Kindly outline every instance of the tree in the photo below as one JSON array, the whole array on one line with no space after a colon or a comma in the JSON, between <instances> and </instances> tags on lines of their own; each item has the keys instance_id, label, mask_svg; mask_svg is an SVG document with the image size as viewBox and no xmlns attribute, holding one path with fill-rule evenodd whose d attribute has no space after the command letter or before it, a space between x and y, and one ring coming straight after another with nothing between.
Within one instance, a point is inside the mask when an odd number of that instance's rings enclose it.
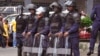
<instances>
[{"instance_id":1,"label":"tree","mask_svg":"<svg viewBox=\"0 0 100 56\"><path fill-rule=\"evenodd\" d=\"M81 27L88 27L92 25L92 22L89 16L84 17L86 18L81 19Z\"/></svg>"}]
</instances>

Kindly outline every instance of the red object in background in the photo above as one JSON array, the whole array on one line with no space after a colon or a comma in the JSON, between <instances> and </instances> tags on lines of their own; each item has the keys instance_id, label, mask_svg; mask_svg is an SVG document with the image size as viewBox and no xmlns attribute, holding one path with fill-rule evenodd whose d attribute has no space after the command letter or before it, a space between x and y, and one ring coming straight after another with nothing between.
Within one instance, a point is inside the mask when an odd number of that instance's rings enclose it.
<instances>
[{"instance_id":1,"label":"red object in background","mask_svg":"<svg viewBox=\"0 0 100 56\"><path fill-rule=\"evenodd\" d=\"M80 31L80 39L89 39L90 37L90 33L84 30L85 31Z\"/></svg>"}]
</instances>

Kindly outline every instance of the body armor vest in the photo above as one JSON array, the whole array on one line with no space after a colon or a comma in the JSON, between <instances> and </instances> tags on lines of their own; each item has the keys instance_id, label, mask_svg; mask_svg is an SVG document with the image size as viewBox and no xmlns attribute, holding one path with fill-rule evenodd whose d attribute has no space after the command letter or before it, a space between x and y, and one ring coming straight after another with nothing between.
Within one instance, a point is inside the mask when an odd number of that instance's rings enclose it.
<instances>
[{"instance_id":1,"label":"body armor vest","mask_svg":"<svg viewBox=\"0 0 100 56\"><path fill-rule=\"evenodd\" d=\"M30 31L33 27L35 24L34 23L36 18L34 17L36 16L29 16L28 21L27 30Z\"/></svg>"},{"instance_id":2,"label":"body armor vest","mask_svg":"<svg viewBox=\"0 0 100 56\"><path fill-rule=\"evenodd\" d=\"M22 33L23 32L25 28L27 23L26 22L26 16L22 15L21 15L17 17L16 20L16 29L18 33Z\"/></svg>"},{"instance_id":3,"label":"body armor vest","mask_svg":"<svg viewBox=\"0 0 100 56\"><path fill-rule=\"evenodd\" d=\"M39 32L43 30L45 25L45 18L41 18L40 20L39 18L38 25L37 32Z\"/></svg>"},{"instance_id":4,"label":"body armor vest","mask_svg":"<svg viewBox=\"0 0 100 56\"><path fill-rule=\"evenodd\" d=\"M78 12L71 12L67 14L65 18L65 31L67 31L72 27L75 22L78 22L79 18L76 18L80 15L79 14Z\"/></svg>"},{"instance_id":5,"label":"body armor vest","mask_svg":"<svg viewBox=\"0 0 100 56\"><path fill-rule=\"evenodd\" d=\"M59 32L62 26L62 18L60 14L54 14L50 19L50 25L52 34L53 33Z\"/></svg>"}]
</instances>

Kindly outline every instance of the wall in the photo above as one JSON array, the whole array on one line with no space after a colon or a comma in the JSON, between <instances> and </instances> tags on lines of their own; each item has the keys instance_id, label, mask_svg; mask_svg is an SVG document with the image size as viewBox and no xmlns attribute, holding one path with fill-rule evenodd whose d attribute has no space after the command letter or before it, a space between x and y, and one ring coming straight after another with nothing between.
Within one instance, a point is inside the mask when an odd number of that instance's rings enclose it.
<instances>
[{"instance_id":1,"label":"wall","mask_svg":"<svg viewBox=\"0 0 100 56\"><path fill-rule=\"evenodd\" d=\"M100 0L94 0L93 3L94 1L94 6L98 4L100 4Z\"/></svg>"},{"instance_id":2,"label":"wall","mask_svg":"<svg viewBox=\"0 0 100 56\"><path fill-rule=\"evenodd\" d=\"M86 11L86 0L75 0L77 4L79 10L82 11Z\"/></svg>"}]
</instances>

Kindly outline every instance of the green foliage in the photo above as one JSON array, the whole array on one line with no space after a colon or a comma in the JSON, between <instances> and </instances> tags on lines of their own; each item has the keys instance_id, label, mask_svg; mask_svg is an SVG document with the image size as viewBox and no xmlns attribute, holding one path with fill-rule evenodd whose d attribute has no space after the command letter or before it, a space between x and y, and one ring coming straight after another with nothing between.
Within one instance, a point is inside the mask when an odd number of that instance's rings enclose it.
<instances>
[{"instance_id":1,"label":"green foliage","mask_svg":"<svg viewBox=\"0 0 100 56\"><path fill-rule=\"evenodd\" d=\"M86 16L85 18L81 19L81 27L88 27L92 25L92 21L91 21L90 17Z\"/></svg>"}]
</instances>

